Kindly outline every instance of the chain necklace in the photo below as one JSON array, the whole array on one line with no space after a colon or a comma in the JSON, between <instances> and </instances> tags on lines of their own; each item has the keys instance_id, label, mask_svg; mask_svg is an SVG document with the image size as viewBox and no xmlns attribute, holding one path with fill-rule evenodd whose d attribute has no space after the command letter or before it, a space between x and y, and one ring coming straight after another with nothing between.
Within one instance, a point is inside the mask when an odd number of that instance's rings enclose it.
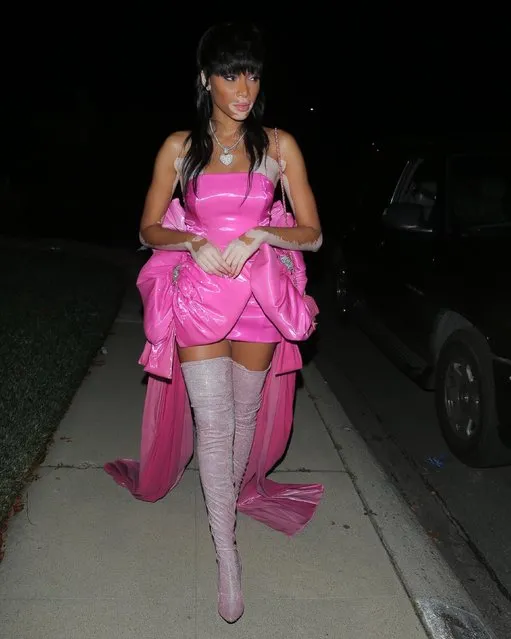
<instances>
[{"instance_id":1,"label":"chain necklace","mask_svg":"<svg viewBox=\"0 0 511 639\"><path fill-rule=\"evenodd\" d=\"M216 142L220 147L222 149L222 153L219 157L220 161L225 165L228 166L232 163L233 159L233 155L231 152L241 141L245 135L245 132L241 135L235 143L230 146L226 146L221 144L216 135L212 125L211 120L209 123L211 132Z\"/></svg>"}]
</instances>

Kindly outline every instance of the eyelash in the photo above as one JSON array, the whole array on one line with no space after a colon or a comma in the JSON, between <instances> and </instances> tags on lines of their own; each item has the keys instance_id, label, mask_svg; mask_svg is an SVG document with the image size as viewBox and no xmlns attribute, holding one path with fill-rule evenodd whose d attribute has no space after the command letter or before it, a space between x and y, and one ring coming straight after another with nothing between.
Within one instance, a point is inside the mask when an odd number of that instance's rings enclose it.
<instances>
[{"instance_id":1,"label":"eyelash","mask_svg":"<svg viewBox=\"0 0 511 639\"><path fill-rule=\"evenodd\" d=\"M228 76L224 76L224 80L225 79L229 81L234 81L236 77L237 76L230 75L226 75ZM249 79L256 82L260 80L259 76L253 75L255 76L250 76Z\"/></svg>"}]
</instances>

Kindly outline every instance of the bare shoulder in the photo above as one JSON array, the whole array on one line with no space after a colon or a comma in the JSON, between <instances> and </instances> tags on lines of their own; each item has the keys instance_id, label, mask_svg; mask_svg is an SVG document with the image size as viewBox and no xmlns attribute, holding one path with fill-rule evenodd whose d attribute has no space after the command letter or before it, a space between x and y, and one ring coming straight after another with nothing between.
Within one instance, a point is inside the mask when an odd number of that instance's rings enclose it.
<instances>
[{"instance_id":1,"label":"bare shoulder","mask_svg":"<svg viewBox=\"0 0 511 639\"><path fill-rule=\"evenodd\" d=\"M278 135L280 148L283 156L289 159L294 158L301 158L301 151L299 146L294 136L290 133L284 130L278 130Z\"/></svg>"},{"instance_id":2,"label":"bare shoulder","mask_svg":"<svg viewBox=\"0 0 511 639\"><path fill-rule=\"evenodd\" d=\"M302 154L299 146L296 140L292 134L282 129L276 129L281 157L287 161L288 161L294 158L301 159ZM277 157L277 152L275 134L275 129L265 128L268 135L270 144L269 151L272 156Z\"/></svg>"},{"instance_id":3,"label":"bare shoulder","mask_svg":"<svg viewBox=\"0 0 511 639\"><path fill-rule=\"evenodd\" d=\"M190 131L177 131L172 133L167 137L159 151L160 158L172 165L177 158L185 155L187 148L187 139L189 135Z\"/></svg>"}]
</instances>

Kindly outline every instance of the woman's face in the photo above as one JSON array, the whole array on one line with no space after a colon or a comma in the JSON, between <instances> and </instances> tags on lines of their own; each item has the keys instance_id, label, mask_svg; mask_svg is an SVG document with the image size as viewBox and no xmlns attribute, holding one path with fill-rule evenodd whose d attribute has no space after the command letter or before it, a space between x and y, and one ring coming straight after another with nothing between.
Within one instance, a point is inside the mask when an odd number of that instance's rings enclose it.
<instances>
[{"instance_id":1,"label":"woman's face","mask_svg":"<svg viewBox=\"0 0 511 639\"><path fill-rule=\"evenodd\" d=\"M260 78L254 74L246 73L242 73L238 75L225 76L213 75L209 77L209 84L213 107L218 109L231 118L237 121L243 121L248 117L260 91Z\"/></svg>"}]
</instances>

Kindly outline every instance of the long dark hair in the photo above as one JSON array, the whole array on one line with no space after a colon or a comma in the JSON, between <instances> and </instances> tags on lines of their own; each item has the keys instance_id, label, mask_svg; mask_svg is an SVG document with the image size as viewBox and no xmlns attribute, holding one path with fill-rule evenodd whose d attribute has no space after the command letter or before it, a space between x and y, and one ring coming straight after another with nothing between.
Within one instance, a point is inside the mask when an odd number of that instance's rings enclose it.
<instances>
[{"instance_id":1,"label":"long dark hair","mask_svg":"<svg viewBox=\"0 0 511 639\"><path fill-rule=\"evenodd\" d=\"M262 76L264 57L264 46L261 34L255 25L229 22L211 27L204 33L198 45L196 59L197 64L196 93L197 119L186 142L190 144L183 163L183 193L186 193L187 184L192 180L194 191L197 191L197 178L210 161L213 149L213 144L209 131L209 125L212 112L212 103L210 94L202 83L201 72L205 75L207 83L211 75L229 76L244 73ZM249 176L249 189L253 170L261 163L269 145L269 140L262 124L262 118L264 111L264 96L261 89L249 116L242 124L241 131L245 133L245 147L250 159Z\"/></svg>"}]
</instances>

